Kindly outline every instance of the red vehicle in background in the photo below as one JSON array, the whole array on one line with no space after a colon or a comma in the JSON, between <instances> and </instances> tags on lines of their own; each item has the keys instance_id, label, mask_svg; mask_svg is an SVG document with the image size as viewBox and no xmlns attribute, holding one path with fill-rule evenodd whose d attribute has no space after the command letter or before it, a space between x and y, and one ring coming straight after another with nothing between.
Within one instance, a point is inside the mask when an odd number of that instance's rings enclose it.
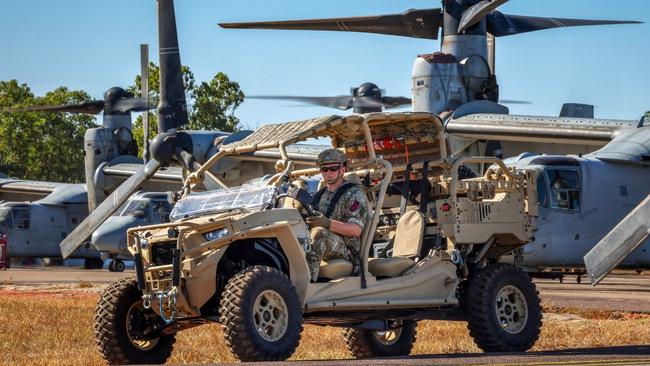
<instances>
[{"instance_id":1,"label":"red vehicle in background","mask_svg":"<svg viewBox=\"0 0 650 366\"><path fill-rule=\"evenodd\" d=\"M0 227L0 270L4 270L8 269L10 265L9 262L8 250L7 231L2 227Z\"/></svg>"}]
</instances>

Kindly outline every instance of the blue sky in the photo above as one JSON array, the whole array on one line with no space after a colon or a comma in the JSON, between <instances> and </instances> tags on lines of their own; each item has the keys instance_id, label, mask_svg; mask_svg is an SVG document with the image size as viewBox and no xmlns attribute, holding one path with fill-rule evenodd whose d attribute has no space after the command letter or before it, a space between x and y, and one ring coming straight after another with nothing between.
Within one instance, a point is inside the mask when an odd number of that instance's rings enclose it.
<instances>
[{"instance_id":1,"label":"blue sky","mask_svg":"<svg viewBox=\"0 0 650 366\"><path fill-rule=\"evenodd\" d=\"M197 80L208 80L218 71L226 72L248 94L336 95L348 93L350 87L372 80L391 95L410 96L410 72L416 55L440 50L438 41L355 33L292 31L228 30L218 28L216 23L230 21L275 20L384 14L401 12L409 8L431 8L440 6L439 1L335 0L326 1L260 0L223 1L177 0L176 7L182 62L193 70ZM500 38L497 42L497 75L503 99L529 100L534 104L511 106L511 114L556 115L565 101L596 104L596 117L606 118L637 119L650 107L650 0L512 0L498 9L509 14L578 18L640 20L646 24L555 29ZM87 91L98 99L109 86L129 86L139 71L139 43L150 43L152 60L157 60L156 8L153 0L114 0L110 1L80 0L1 0L0 5L0 80L16 79L29 85L38 95L62 85ZM294 103L248 100L235 113L246 127L340 112L326 108L298 106Z\"/></svg>"}]
</instances>

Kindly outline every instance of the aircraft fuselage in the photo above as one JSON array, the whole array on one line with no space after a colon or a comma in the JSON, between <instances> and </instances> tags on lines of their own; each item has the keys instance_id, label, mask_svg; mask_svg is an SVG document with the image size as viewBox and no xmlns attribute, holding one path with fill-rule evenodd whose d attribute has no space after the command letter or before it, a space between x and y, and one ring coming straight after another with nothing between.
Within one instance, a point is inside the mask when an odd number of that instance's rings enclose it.
<instances>
[{"instance_id":1,"label":"aircraft fuselage","mask_svg":"<svg viewBox=\"0 0 650 366\"><path fill-rule=\"evenodd\" d=\"M521 169L534 169L538 171L538 183L539 213L534 240L524 247L523 265L531 270L546 268L584 268L583 256L592 248L625 216L650 193L650 167L646 166L602 161L591 157L539 155L522 158L515 163L509 162ZM621 263L620 267L633 268L650 268L650 239L647 240Z\"/></svg>"}]
</instances>

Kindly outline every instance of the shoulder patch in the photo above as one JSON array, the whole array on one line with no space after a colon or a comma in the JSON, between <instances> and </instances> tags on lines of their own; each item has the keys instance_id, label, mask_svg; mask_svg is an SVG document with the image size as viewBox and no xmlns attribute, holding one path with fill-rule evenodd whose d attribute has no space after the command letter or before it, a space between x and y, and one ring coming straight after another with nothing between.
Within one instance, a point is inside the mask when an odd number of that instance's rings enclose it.
<instances>
[{"instance_id":1,"label":"shoulder patch","mask_svg":"<svg viewBox=\"0 0 650 366\"><path fill-rule=\"evenodd\" d=\"M359 201L355 200L351 206L350 208L350 212L355 212L360 206L360 205Z\"/></svg>"}]
</instances>

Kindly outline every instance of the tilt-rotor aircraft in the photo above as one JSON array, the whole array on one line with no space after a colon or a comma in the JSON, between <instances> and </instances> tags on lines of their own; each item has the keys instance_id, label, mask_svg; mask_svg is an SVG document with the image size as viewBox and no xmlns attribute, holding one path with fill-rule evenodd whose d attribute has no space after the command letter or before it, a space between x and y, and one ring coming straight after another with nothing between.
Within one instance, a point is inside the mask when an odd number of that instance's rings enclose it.
<instances>
[{"instance_id":1,"label":"tilt-rotor aircraft","mask_svg":"<svg viewBox=\"0 0 650 366\"><path fill-rule=\"evenodd\" d=\"M481 1L477 0L442 0L442 8L410 10L400 14L345 18L279 21L220 23L222 28L339 31L374 33L434 40L441 39L440 53L418 55L413 66L411 82L413 111L424 111L443 116L454 154L483 155L492 144L492 151L502 150L504 156L518 156L509 160L510 165L538 171L538 187L541 221L533 242L525 246L523 256L513 259L529 271L536 272L549 267L570 268L584 268L582 257L613 227L650 192L649 176L650 142L649 122L644 121L603 120L593 118L593 105L565 104L559 117L509 115L506 107L501 105L495 71L495 38L552 28L575 26L640 23L633 21L566 19L503 14L496 9L508 0ZM647 242L620 264L624 267L650 268L650 249ZM523 154L530 151L543 152L549 154L575 154L579 156ZM501 149L494 147L494 141L501 144Z\"/></svg>"},{"instance_id":2,"label":"tilt-rotor aircraft","mask_svg":"<svg viewBox=\"0 0 650 366\"><path fill-rule=\"evenodd\" d=\"M114 166L110 163L86 161L86 168L95 167L94 173L104 163L103 171L129 178L121 184L111 179L109 189L95 190L96 199L91 200L89 195L89 206L94 202L99 205L91 208L91 214L81 223L60 243L61 253L65 259L92 236L100 226L137 191L155 182L158 177L167 175L164 170L172 164L179 164L184 176L196 170L203 163L215 155L222 153L218 148L223 144L229 144L244 138L253 131L241 131L231 134L213 131L196 131L180 130L188 121L188 113L183 82L173 3L171 0L158 0L160 85L160 98L157 109L158 125L158 133L152 141L148 149L152 158L145 165L130 163L134 160L130 157L126 165L121 156L116 156L110 161L118 163ZM300 166L310 166L315 164L316 158L322 147L310 145L293 145L286 148L287 156L280 156L279 150L249 154L224 159L205 173L201 179L208 189L240 184L251 179L262 177L270 172L275 172L275 163L278 158L286 159L290 158ZM93 133L101 138L94 140L100 143L111 140L115 129L99 130ZM85 147L88 155L98 154L86 142ZM178 184L172 189L158 187L157 191L176 190L182 187ZM120 254L119 243L114 243L115 253ZM103 183L92 179L93 184ZM173 174L177 179L182 174Z\"/></svg>"},{"instance_id":3,"label":"tilt-rotor aircraft","mask_svg":"<svg viewBox=\"0 0 650 366\"><path fill-rule=\"evenodd\" d=\"M637 121L593 120L583 120L569 114L564 117L510 116L506 107L499 104L499 88L495 72L495 38L554 28L577 26L640 23L634 21L570 19L511 15L502 13L496 9L508 0L442 0L442 8L426 9L411 9L399 14L302 20L224 23L219 24L222 28L301 30L360 32L400 36L441 41L440 52L418 55L413 66L411 81L412 111L434 113L446 119L460 107L469 103L473 107L464 109L464 114L477 114L484 113L506 115L490 125L491 130L498 130L503 123L516 125L531 119L538 121L540 125L551 124L571 131L594 127L612 132L623 126L634 126ZM513 156L526 151L539 151L549 153L587 153L603 146L603 142L577 138L568 138L556 141L540 143L523 142L519 140L507 141L500 139L504 156ZM484 155L487 142L475 143L476 139L451 138L452 150L455 154ZM451 134L464 132L466 125L457 126L453 119L446 122L446 127ZM485 131L490 123L483 123L482 127ZM461 117L458 112L454 117ZM473 127L470 122L468 129Z\"/></svg>"},{"instance_id":4,"label":"tilt-rotor aircraft","mask_svg":"<svg viewBox=\"0 0 650 366\"><path fill-rule=\"evenodd\" d=\"M149 109L145 100L136 98L121 88L114 87L105 92L104 99L90 101L72 105L40 105L4 111L15 113L30 112L102 114L103 120L102 127L87 129L84 144L87 183L70 184L5 178L0 180L0 230L6 235L9 256L24 258L61 258L59 243L80 223L105 195L105 191L110 190L142 162L137 156L137 146L131 132L131 112L139 112ZM182 182L180 170L171 168L157 176L145 189L172 189ZM73 253L72 257L85 259L85 268L101 268L100 253L88 244Z\"/></svg>"},{"instance_id":5,"label":"tilt-rotor aircraft","mask_svg":"<svg viewBox=\"0 0 650 366\"><path fill-rule=\"evenodd\" d=\"M114 87L106 91L103 99L68 105L42 105L2 110L11 113L36 112L102 115L102 126L88 129L84 138L84 157L86 183L70 184L0 178L0 230L6 235L9 255L13 257L30 258L61 258L60 242L119 185L143 166L143 160L137 156L138 148L132 132L132 112L143 112L153 108L149 100L135 97L121 87ZM245 156L246 161L229 159L211 171L210 175L218 175L218 180L227 185L237 185L244 181L262 176L273 171L278 154L270 152L265 156ZM112 259L109 269L121 270L125 267L123 262L125 249L121 240L96 246L89 236L83 245L70 256L86 259L86 268L101 267L100 252L102 259ZM206 160L217 152L221 143L229 143L245 137L252 131L241 131L234 133L215 131L193 131L187 147L199 161ZM137 188L143 192L176 190L181 186L184 173L179 165L168 165L158 171L148 180ZM136 215L142 214L141 224L153 224L165 219L156 214L148 214L152 208L161 207L165 193L147 194L134 195L121 213L127 211ZM308 146L290 148L291 154L299 152L307 162L315 161L317 151ZM204 186L209 189L219 188L219 184L208 176ZM148 79L143 66L143 85L148 85ZM148 56L144 51L142 65L148 65ZM143 206L138 210L127 210L137 205Z\"/></svg>"}]
</instances>

